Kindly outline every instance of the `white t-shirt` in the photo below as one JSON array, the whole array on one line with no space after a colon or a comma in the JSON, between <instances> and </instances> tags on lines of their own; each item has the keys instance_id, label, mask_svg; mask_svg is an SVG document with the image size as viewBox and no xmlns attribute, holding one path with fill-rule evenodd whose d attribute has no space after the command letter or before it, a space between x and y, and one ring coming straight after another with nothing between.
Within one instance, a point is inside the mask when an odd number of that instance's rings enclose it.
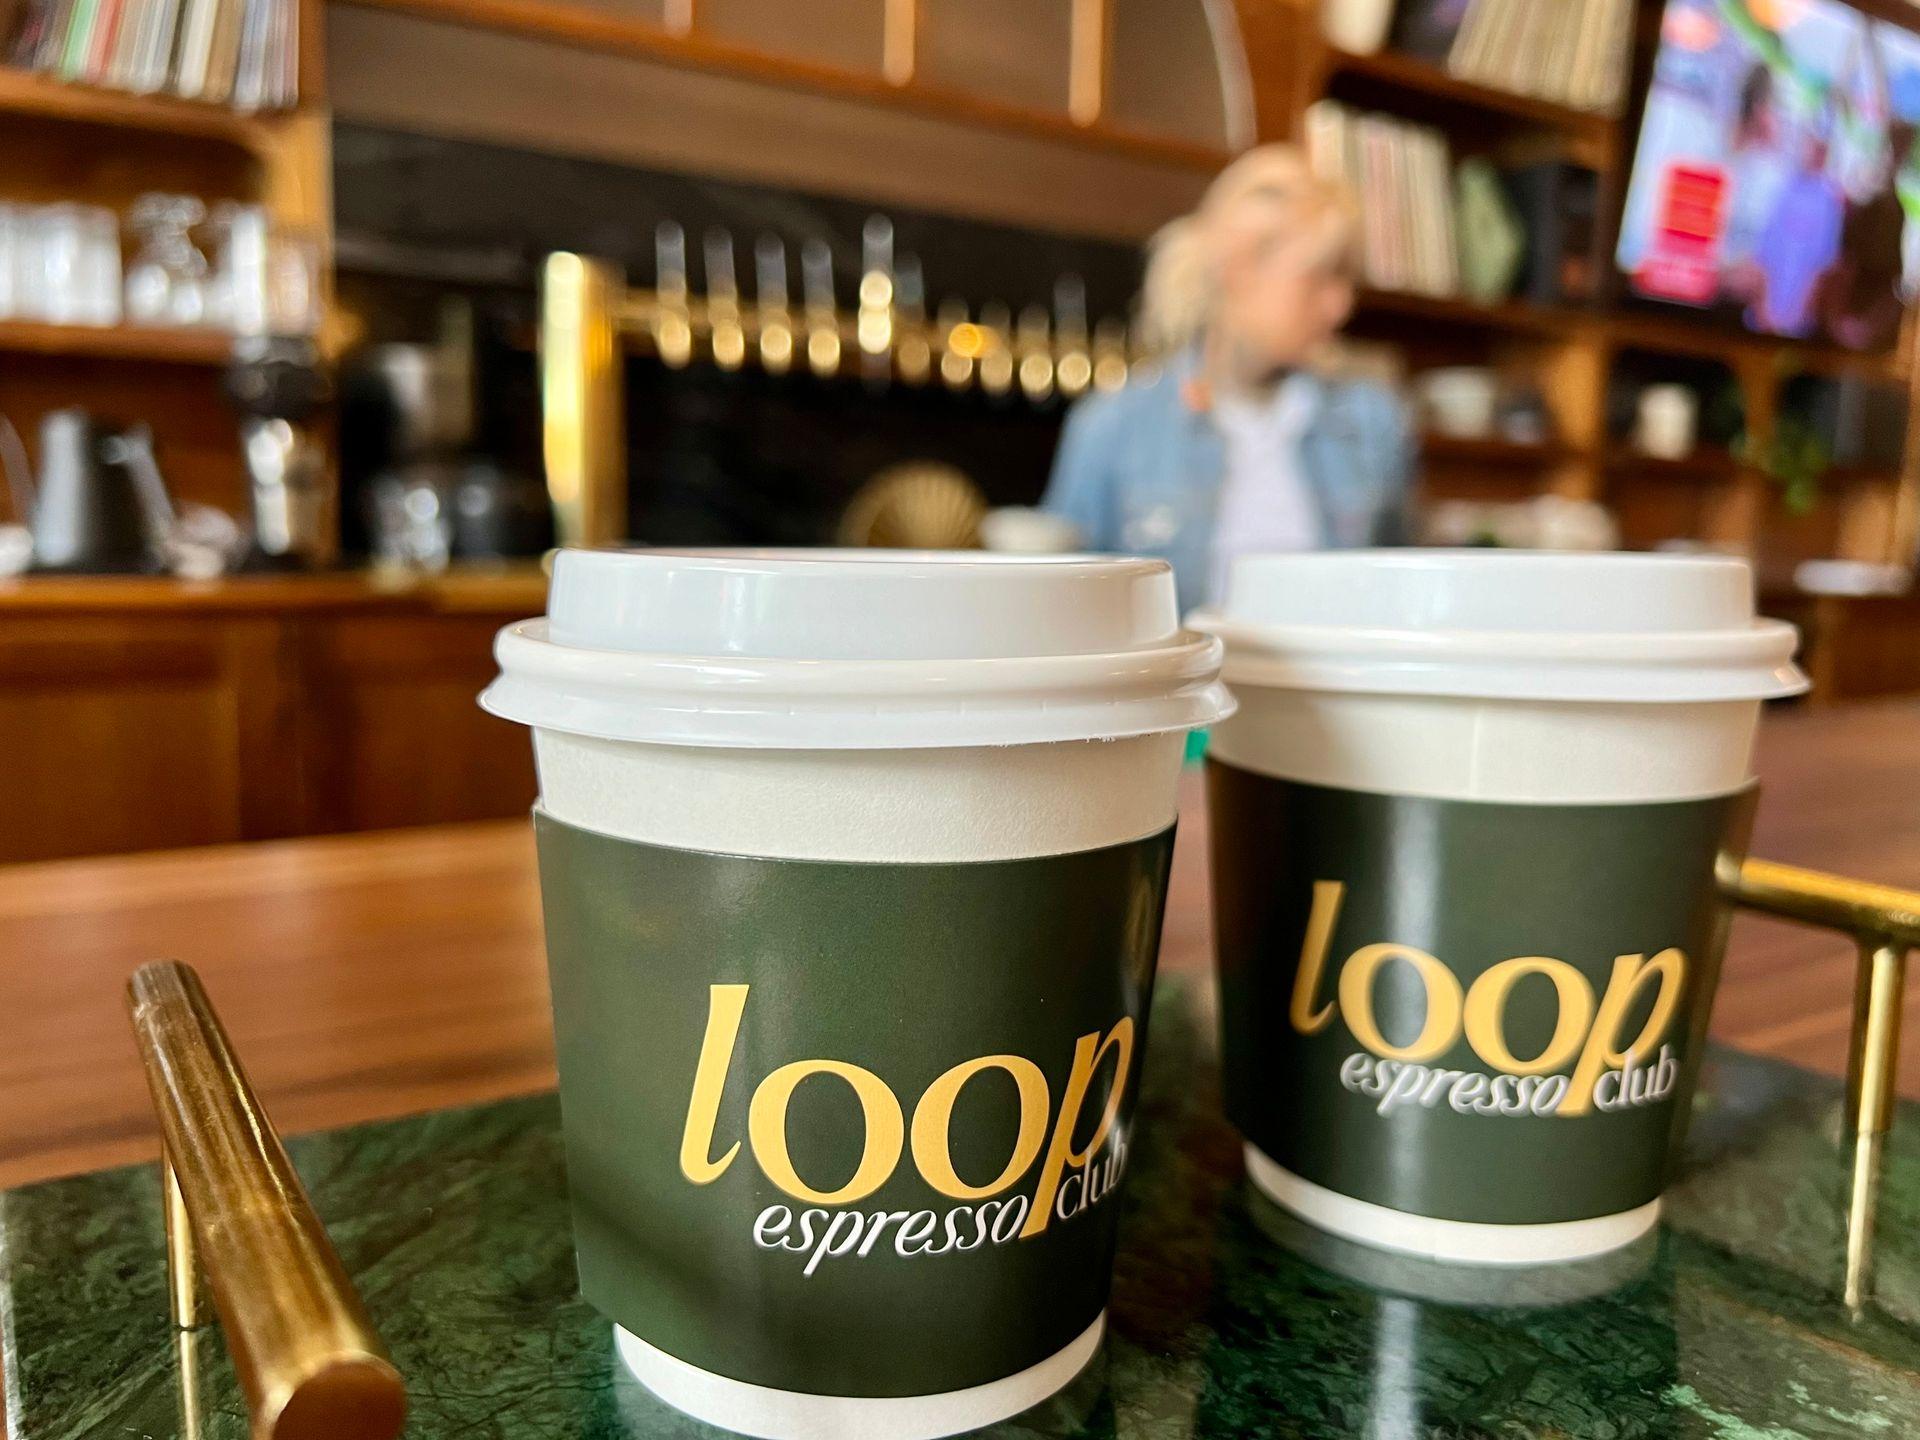
<instances>
[{"instance_id":1,"label":"white t-shirt","mask_svg":"<svg viewBox=\"0 0 1920 1440\"><path fill-rule=\"evenodd\" d=\"M1226 578L1235 557L1246 554L1319 549L1324 541L1318 509L1300 463L1300 440L1314 417L1315 387L1307 377L1295 374L1282 381L1264 401L1224 395L1213 406L1213 417L1224 441L1224 469L1213 548L1212 599L1224 597Z\"/></svg>"}]
</instances>

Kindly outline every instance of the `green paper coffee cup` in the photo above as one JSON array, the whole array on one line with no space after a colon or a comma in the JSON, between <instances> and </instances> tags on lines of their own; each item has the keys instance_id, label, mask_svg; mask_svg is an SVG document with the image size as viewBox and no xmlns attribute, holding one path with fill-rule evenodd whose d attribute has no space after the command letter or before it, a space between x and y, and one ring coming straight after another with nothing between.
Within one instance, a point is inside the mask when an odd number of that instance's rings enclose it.
<instances>
[{"instance_id":1,"label":"green paper coffee cup","mask_svg":"<svg viewBox=\"0 0 1920 1440\"><path fill-rule=\"evenodd\" d=\"M1348 1239L1450 1262L1536 1264L1585 1258L1630 1243L1653 1227L1686 1118L1719 967L1725 916L1714 883L1716 858L1741 851L1754 793L1749 760L1760 703L1803 690L1790 625L1756 618L1748 567L1720 557L1402 551L1246 558L1233 569L1226 603L1192 622L1227 641L1226 676L1242 708L1212 734L1208 787L1226 1100L1255 1186L1309 1222Z\"/></svg>"},{"instance_id":2,"label":"green paper coffee cup","mask_svg":"<svg viewBox=\"0 0 1920 1440\"><path fill-rule=\"evenodd\" d=\"M537 824L569 1178L583 1294L614 1322L618 1353L641 1382L678 1409L731 1430L792 1440L948 1435L1019 1413L1065 1387L1099 1349L1164 899L1184 732L1229 713L1216 640L1179 629L1171 572L1160 562L868 552L565 552L557 559L548 618L504 630L486 708L533 727L541 790Z\"/></svg>"}]
</instances>

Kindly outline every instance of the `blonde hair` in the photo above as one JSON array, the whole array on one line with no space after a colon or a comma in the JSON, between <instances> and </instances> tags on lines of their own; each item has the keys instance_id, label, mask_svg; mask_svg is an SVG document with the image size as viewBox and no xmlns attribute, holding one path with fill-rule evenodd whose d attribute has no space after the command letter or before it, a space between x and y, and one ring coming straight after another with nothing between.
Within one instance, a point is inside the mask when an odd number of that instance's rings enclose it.
<instances>
[{"instance_id":1,"label":"blonde hair","mask_svg":"<svg viewBox=\"0 0 1920 1440\"><path fill-rule=\"evenodd\" d=\"M1334 258L1351 264L1358 234L1359 216L1355 199L1347 185L1315 173L1298 148L1276 143L1249 150L1230 163L1212 181L1194 212L1164 225L1151 240L1139 307L1140 327L1147 345L1159 352L1183 348L1206 329L1218 300L1218 273L1224 233L1256 205L1263 212L1263 226L1314 245L1311 264Z\"/></svg>"}]
</instances>

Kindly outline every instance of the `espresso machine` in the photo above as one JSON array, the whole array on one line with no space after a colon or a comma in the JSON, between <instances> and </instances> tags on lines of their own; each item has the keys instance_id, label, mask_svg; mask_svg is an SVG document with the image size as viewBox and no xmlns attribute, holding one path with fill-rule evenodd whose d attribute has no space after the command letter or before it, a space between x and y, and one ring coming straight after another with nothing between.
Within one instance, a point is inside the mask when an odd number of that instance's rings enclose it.
<instances>
[{"instance_id":1,"label":"espresso machine","mask_svg":"<svg viewBox=\"0 0 1920 1440\"><path fill-rule=\"evenodd\" d=\"M240 412L241 452L249 483L253 531L244 569L312 569L331 563L335 554L326 475L326 451L313 421L328 397L328 384L314 343L306 338L245 334L236 340L234 359L226 375L226 393Z\"/></svg>"},{"instance_id":2,"label":"espresso machine","mask_svg":"<svg viewBox=\"0 0 1920 1440\"><path fill-rule=\"evenodd\" d=\"M265 212L259 206L235 206L226 211L225 297L236 338L225 389L240 414L241 453L249 484L253 530L244 569L310 569L330 564L337 552L324 449L316 419L331 394L327 374L311 335L317 315L311 275L290 287L275 266L275 244Z\"/></svg>"}]
</instances>

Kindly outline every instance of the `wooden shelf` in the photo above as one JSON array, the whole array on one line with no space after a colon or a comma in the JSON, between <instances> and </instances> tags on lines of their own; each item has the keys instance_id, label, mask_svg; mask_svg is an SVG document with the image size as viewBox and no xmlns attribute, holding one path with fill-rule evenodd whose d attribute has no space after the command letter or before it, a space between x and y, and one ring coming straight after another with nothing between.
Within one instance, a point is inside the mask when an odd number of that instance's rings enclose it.
<instances>
[{"instance_id":1,"label":"wooden shelf","mask_svg":"<svg viewBox=\"0 0 1920 1440\"><path fill-rule=\"evenodd\" d=\"M1457 78L1431 62L1392 51L1361 54L1328 48L1325 61L1331 76L1345 76L1468 108L1557 130L1590 145L1603 146L1618 126L1611 118L1596 112L1587 111Z\"/></svg>"},{"instance_id":2,"label":"wooden shelf","mask_svg":"<svg viewBox=\"0 0 1920 1440\"><path fill-rule=\"evenodd\" d=\"M223 366L231 359L235 338L227 332L210 329L169 329L128 326L94 327L48 324L28 321L0 320L0 352L197 366Z\"/></svg>"},{"instance_id":3,"label":"wooden shelf","mask_svg":"<svg viewBox=\"0 0 1920 1440\"><path fill-rule=\"evenodd\" d=\"M1489 329L1507 329L1554 336L1563 333L1575 320L1587 318L1583 312L1520 301L1506 301L1487 304L1461 297L1438 297L1407 292L1364 289L1356 296L1356 314L1381 315Z\"/></svg>"},{"instance_id":4,"label":"wooden shelf","mask_svg":"<svg viewBox=\"0 0 1920 1440\"><path fill-rule=\"evenodd\" d=\"M1496 437L1458 437L1429 431L1422 437L1420 449L1423 460L1447 464L1511 467L1546 466L1566 460L1572 452L1561 442L1519 442Z\"/></svg>"},{"instance_id":5,"label":"wooden shelf","mask_svg":"<svg viewBox=\"0 0 1920 1440\"><path fill-rule=\"evenodd\" d=\"M1898 487L1901 479L1900 472L1894 468L1854 465L1832 465L1823 473L1822 484L1837 487Z\"/></svg>"},{"instance_id":6,"label":"wooden shelf","mask_svg":"<svg viewBox=\"0 0 1920 1440\"><path fill-rule=\"evenodd\" d=\"M244 114L226 107L157 95L137 95L110 89L60 81L28 71L0 65L0 114L48 118L222 142L255 154L271 145L274 116Z\"/></svg>"},{"instance_id":7,"label":"wooden shelf","mask_svg":"<svg viewBox=\"0 0 1920 1440\"><path fill-rule=\"evenodd\" d=\"M1737 358L1757 356L1775 361L1784 374L1799 369L1817 373L1896 379L1901 375L1899 351L1876 353L1853 351L1836 345L1757 334L1703 317L1697 319L1639 310L1610 313L1605 320L1608 336L1615 345L1663 353L1718 360L1731 365Z\"/></svg>"},{"instance_id":8,"label":"wooden shelf","mask_svg":"<svg viewBox=\"0 0 1920 1440\"><path fill-rule=\"evenodd\" d=\"M537 612L544 603L548 582L536 561L463 562L438 575L388 574L363 568L298 574L239 574L198 582L158 576L85 576L29 575L0 580L0 619L22 614L62 613L67 614L248 614L378 609L386 612L483 613L499 610Z\"/></svg>"},{"instance_id":9,"label":"wooden shelf","mask_svg":"<svg viewBox=\"0 0 1920 1440\"><path fill-rule=\"evenodd\" d=\"M1614 346L1721 361L1731 368L1744 359L1770 360L1784 376L1796 371L1889 380L1903 378L1899 353L1863 353L1828 344L1757 335L1710 323L1644 312L1613 312L1564 306L1546 306L1522 300L1483 303L1461 297L1442 297L1365 288L1356 295L1355 314L1364 318L1398 318L1458 327L1511 332L1563 340L1580 331Z\"/></svg>"},{"instance_id":10,"label":"wooden shelf","mask_svg":"<svg viewBox=\"0 0 1920 1440\"><path fill-rule=\"evenodd\" d=\"M1608 452L1606 470L1617 476L1677 481L1724 481L1733 477L1740 467L1732 452L1723 446L1703 446L1682 458L1668 458L1646 455L1627 445L1618 445Z\"/></svg>"}]
</instances>

